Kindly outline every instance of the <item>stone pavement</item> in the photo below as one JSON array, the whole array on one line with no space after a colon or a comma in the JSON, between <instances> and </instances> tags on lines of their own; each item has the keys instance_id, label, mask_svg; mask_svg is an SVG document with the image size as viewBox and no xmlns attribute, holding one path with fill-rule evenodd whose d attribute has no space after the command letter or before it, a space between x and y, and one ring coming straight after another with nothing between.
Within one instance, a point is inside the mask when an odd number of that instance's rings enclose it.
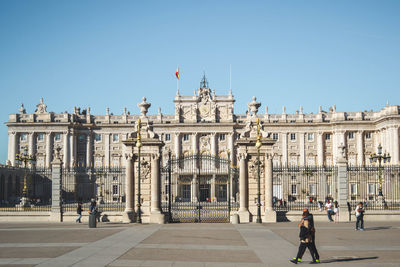
<instances>
[{"instance_id":1,"label":"stone pavement","mask_svg":"<svg viewBox=\"0 0 400 267\"><path fill-rule=\"evenodd\" d=\"M201 266L247 266L251 267L266 266L295 266L287 260L296 255L298 244L298 232L297 223L289 223L271 224L242 224L238 225L224 224L176 224L158 225L148 224L140 225L132 224L102 223L95 229L88 229L87 224L55 223L0 223L0 266L188 266L192 267ZM316 243L321 256L322 266L400 266L400 223L394 222L366 223L366 232L354 231L354 223L324 223L316 222L317 238ZM309 263L311 259L307 250L301 265Z\"/></svg>"}]
</instances>

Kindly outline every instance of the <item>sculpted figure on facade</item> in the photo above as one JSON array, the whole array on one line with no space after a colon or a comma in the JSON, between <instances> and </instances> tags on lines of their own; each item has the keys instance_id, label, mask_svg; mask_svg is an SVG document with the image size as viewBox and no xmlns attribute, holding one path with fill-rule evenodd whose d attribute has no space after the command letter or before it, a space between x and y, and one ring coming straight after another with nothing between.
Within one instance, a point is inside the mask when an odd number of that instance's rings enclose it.
<instances>
[{"instance_id":1,"label":"sculpted figure on facade","mask_svg":"<svg viewBox=\"0 0 400 267\"><path fill-rule=\"evenodd\" d=\"M47 109L47 105L44 104L43 98L41 98L40 101L40 103L36 105L37 109L35 110L35 114L44 114L48 113L46 109Z\"/></svg>"}]
</instances>

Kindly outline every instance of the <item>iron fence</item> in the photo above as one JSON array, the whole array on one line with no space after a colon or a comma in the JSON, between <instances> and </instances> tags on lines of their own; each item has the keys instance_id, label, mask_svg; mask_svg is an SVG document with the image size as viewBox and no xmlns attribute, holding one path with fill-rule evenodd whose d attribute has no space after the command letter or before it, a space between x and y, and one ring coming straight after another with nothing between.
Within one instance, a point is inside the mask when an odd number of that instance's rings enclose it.
<instances>
[{"instance_id":1,"label":"iron fence","mask_svg":"<svg viewBox=\"0 0 400 267\"><path fill-rule=\"evenodd\" d=\"M62 179L62 203L63 211L75 211L78 203L82 203L84 209L89 207L91 200L96 200L100 211L123 211L125 207L125 168L89 168L75 167L77 168L63 170Z\"/></svg>"},{"instance_id":2,"label":"iron fence","mask_svg":"<svg viewBox=\"0 0 400 267\"><path fill-rule=\"evenodd\" d=\"M321 208L327 199L332 200L336 198L336 191L337 167L305 166L294 166L278 167L274 166L273 171L273 205L276 211L298 210L302 210L305 208L312 210L321 209Z\"/></svg>"},{"instance_id":3,"label":"iron fence","mask_svg":"<svg viewBox=\"0 0 400 267\"><path fill-rule=\"evenodd\" d=\"M392 209L390 210L400 209L400 166L384 166L380 167L376 166L348 166L348 201L353 208L360 202L363 202L367 209Z\"/></svg>"},{"instance_id":4,"label":"iron fence","mask_svg":"<svg viewBox=\"0 0 400 267\"><path fill-rule=\"evenodd\" d=\"M0 183L0 211L50 211L51 207L51 194L52 196L51 188L52 184L51 179L51 169L47 168L31 167L33 168L13 168L5 167L1 168ZM26 182L26 192L25 196L27 200L24 206L21 205L21 200L24 196L24 188Z\"/></svg>"}]
</instances>

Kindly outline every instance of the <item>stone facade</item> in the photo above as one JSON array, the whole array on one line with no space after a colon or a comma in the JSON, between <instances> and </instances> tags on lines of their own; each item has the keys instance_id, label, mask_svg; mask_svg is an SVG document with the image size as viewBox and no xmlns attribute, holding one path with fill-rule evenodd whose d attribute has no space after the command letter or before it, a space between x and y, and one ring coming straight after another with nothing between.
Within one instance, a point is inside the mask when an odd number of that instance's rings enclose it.
<instances>
[{"instance_id":1,"label":"stone facade","mask_svg":"<svg viewBox=\"0 0 400 267\"><path fill-rule=\"evenodd\" d=\"M174 99L175 115L163 115L160 108L157 115L146 115L150 105L145 98L138 105L141 111L138 115L130 114L125 107L121 115L114 115L107 107L105 115L92 115L89 108L85 109L74 107L73 113L61 113L49 112L42 98L34 113L28 114L22 104L19 113L11 114L7 123L9 139L8 144L8 165L15 166L15 155L22 152L24 147L28 147L28 154L36 154L37 166L50 167L56 147L60 147L64 169L76 166L93 166L97 167L126 166L126 149L122 141L127 140L131 133L136 131L138 118L142 119L144 129L149 130L157 138L165 143L163 150L163 159L168 150L176 156L201 153L226 157L229 150L233 162L237 165L237 148L235 142L249 133L249 128L256 118L260 119L263 137L269 137L276 140L271 152L274 165L335 165L339 152L339 145L346 146L346 158L351 166L369 164L369 154L375 152L380 142L384 150L392 156L391 164L399 164L399 142L400 106L396 105L386 106L379 111L349 112L337 112L335 105L325 112L320 106L318 113L304 114L302 107L294 114L287 114L284 106L281 114L269 114L267 107L264 114L257 113L261 103L257 102L255 96L249 104L247 114L234 114L234 99L232 92L222 96L216 95L214 90L209 89L207 80L203 77L200 88L194 91L193 96L181 96L178 91Z\"/></svg>"}]
</instances>

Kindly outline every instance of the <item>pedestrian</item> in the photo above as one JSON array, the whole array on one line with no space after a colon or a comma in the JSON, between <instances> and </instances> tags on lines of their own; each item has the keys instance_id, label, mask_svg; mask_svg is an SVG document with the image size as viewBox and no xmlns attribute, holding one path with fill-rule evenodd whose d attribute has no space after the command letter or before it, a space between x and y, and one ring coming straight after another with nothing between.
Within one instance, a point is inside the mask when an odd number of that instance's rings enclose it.
<instances>
[{"instance_id":1,"label":"pedestrian","mask_svg":"<svg viewBox=\"0 0 400 267\"><path fill-rule=\"evenodd\" d=\"M332 204L328 198L325 205L325 209L327 212L328 218L330 222L333 222L332 215L333 215Z\"/></svg>"},{"instance_id":2,"label":"pedestrian","mask_svg":"<svg viewBox=\"0 0 400 267\"><path fill-rule=\"evenodd\" d=\"M81 223L82 213L83 209L82 208L82 204L80 203L78 203L77 210L77 216L78 214L76 221L77 223Z\"/></svg>"},{"instance_id":3,"label":"pedestrian","mask_svg":"<svg viewBox=\"0 0 400 267\"><path fill-rule=\"evenodd\" d=\"M322 201L318 201L317 204L318 202L318 207L320 211L321 213L322 211L323 204Z\"/></svg>"},{"instance_id":4,"label":"pedestrian","mask_svg":"<svg viewBox=\"0 0 400 267\"><path fill-rule=\"evenodd\" d=\"M338 223L339 221L339 206L337 201L335 201L334 204L334 210L333 210L335 215L334 219L335 223Z\"/></svg>"},{"instance_id":5,"label":"pedestrian","mask_svg":"<svg viewBox=\"0 0 400 267\"><path fill-rule=\"evenodd\" d=\"M308 220L309 223L309 227L311 231L312 239L312 244L311 242L312 250L313 250L316 263L318 263L320 262L319 258L320 259L318 251L316 247L315 238L315 232L316 232L313 218L313 214L309 212L309 211L306 207L303 211L305 214L304 220Z\"/></svg>"},{"instance_id":6,"label":"pedestrian","mask_svg":"<svg viewBox=\"0 0 400 267\"><path fill-rule=\"evenodd\" d=\"M312 246L311 245L312 241L312 237L309 220L304 219L310 214L307 212L303 212L301 223L299 224L300 230L299 236L300 240L300 243L298 251L297 256L291 260L289 261L291 262L295 264L296 264L302 261L302 257L307 247L309 249L312 259L312 263L318 263L315 258L315 253Z\"/></svg>"},{"instance_id":7,"label":"pedestrian","mask_svg":"<svg viewBox=\"0 0 400 267\"><path fill-rule=\"evenodd\" d=\"M354 230L359 230L364 231L364 218L363 220L365 210L364 209L363 204L361 201L356 207L355 212L356 220L357 218L356 225L356 229ZM359 227L360 225L360 229Z\"/></svg>"}]
</instances>

